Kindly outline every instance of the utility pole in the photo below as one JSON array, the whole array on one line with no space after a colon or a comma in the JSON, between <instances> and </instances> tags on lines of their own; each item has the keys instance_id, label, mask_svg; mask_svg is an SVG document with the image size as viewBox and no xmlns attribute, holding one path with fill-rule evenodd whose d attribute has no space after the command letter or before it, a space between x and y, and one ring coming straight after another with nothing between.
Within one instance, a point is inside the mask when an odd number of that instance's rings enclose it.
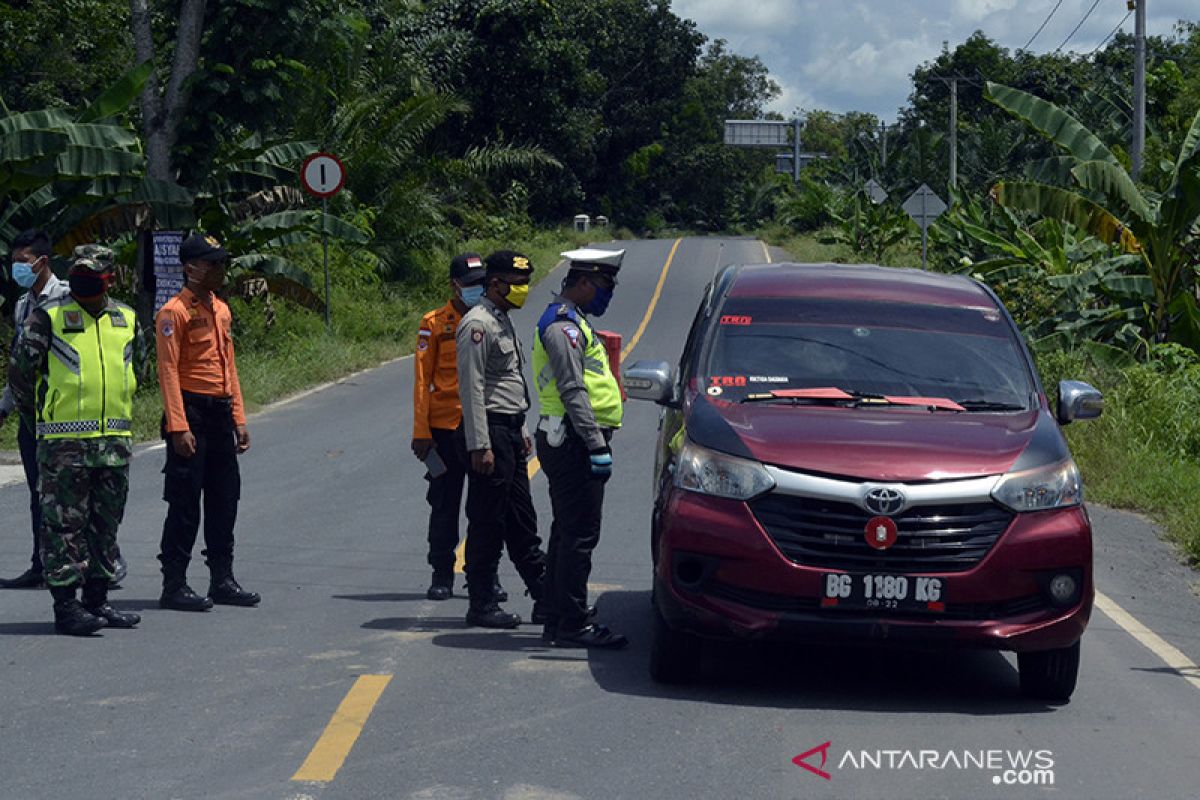
<instances>
[{"instance_id":1,"label":"utility pole","mask_svg":"<svg viewBox=\"0 0 1200 800\"><path fill-rule=\"evenodd\" d=\"M1137 180L1141 172L1145 142L1145 72L1146 50L1145 44L1146 0L1129 0L1135 7L1135 41L1133 130L1132 153L1132 177Z\"/></svg>"},{"instance_id":2,"label":"utility pole","mask_svg":"<svg viewBox=\"0 0 1200 800\"><path fill-rule=\"evenodd\" d=\"M880 123L880 137L881 159L881 172L887 169L887 126L886 122L882 121Z\"/></svg>"},{"instance_id":3,"label":"utility pole","mask_svg":"<svg viewBox=\"0 0 1200 800\"><path fill-rule=\"evenodd\" d=\"M801 142L802 122L798 115L793 121L793 157L792 161L793 175L794 184L799 184L801 165Z\"/></svg>"},{"instance_id":4,"label":"utility pole","mask_svg":"<svg viewBox=\"0 0 1200 800\"><path fill-rule=\"evenodd\" d=\"M958 105L958 77L956 76L950 79L950 150L949 183L952 189L957 187L957 127Z\"/></svg>"}]
</instances>

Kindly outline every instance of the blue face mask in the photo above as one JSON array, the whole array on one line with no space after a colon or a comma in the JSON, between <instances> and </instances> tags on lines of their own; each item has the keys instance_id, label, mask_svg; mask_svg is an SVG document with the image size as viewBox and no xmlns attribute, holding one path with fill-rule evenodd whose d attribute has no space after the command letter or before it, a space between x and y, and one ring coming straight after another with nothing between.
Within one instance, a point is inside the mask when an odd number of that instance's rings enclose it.
<instances>
[{"instance_id":1,"label":"blue face mask","mask_svg":"<svg viewBox=\"0 0 1200 800\"><path fill-rule=\"evenodd\" d=\"M472 307L478 305L484 295L485 291L483 284L476 284L478 285L462 286L460 292L461 299L465 306Z\"/></svg>"},{"instance_id":2,"label":"blue face mask","mask_svg":"<svg viewBox=\"0 0 1200 800\"><path fill-rule=\"evenodd\" d=\"M14 262L11 266L11 273L13 281L19 286L26 289L30 288L36 283L37 275L31 264L20 262Z\"/></svg>"},{"instance_id":3,"label":"blue face mask","mask_svg":"<svg viewBox=\"0 0 1200 800\"><path fill-rule=\"evenodd\" d=\"M592 300L585 305L581 306L581 310L588 315L598 317L603 315L606 311L613 297L613 288L597 286L595 294Z\"/></svg>"}]
</instances>

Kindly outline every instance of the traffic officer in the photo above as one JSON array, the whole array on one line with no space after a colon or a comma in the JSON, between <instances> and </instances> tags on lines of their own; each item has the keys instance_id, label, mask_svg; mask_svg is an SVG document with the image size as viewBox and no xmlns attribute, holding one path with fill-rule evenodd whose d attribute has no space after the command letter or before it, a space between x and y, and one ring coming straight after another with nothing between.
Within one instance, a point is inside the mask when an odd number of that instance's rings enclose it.
<instances>
[{"instance_id":1,"label":"traffic officer","mask_svg":"<svg viewBox=\"0 0 1200 800\"><path fill-rule=\"evenodd\" d=\"M561 253L570 263L561 294L555 297L538 321L533 354L533 369L538 389L540 412L537 434L537 453L548 480L553 517L548 549L546 586L549 610L542 638L560 646L618 648L627 645L626 637L590 620L587 591L592 554L600 535L604 486L612 472L611 435L621 425L623 410L620 388L610 366L605 348L586 317L604 315L613 296L624 250L583 249Z\"/></svg>"},{"instance_id":2,"label":"traffic officer","mask_svg":"<svg viewBox=\"0 0 1200 800\"><path fill-rule=\"evenodd\" d=\"M545 558L537 532L537 518L530 493L527 460L533 448L524 420L531 401L523 372L523 349L508 312L525 304L534 267L526 256L519 253L501 249L486 258L485 296L462 318L457 333L457 366L463 418L459 436L468 460L468 494L466 504L468 531L465 555L469 603L467 624L497 628L514 628L522 622L520 616L504 611L495 595L495 579L501 551L505 545L533 600L536 618L542 598Z\"/></svg>"},{"instance_id":3,"label":"traffic officer","mask_svg":"<svg viewBox=\"0 0 1200 800\"><path fill-rule=\"evenodd\" d=\"M26 291L16 302L13 319L15 332L9 353L15 353L20 342L25 323L36 308L69 294L68 286L54 275L51 269L52 244L47 234L39 230L29 230L19 234L11 244L12 257L11 276L14 282ZM0 588L38 588L43 583L43 568L38 541L41 518L40 500L37 487L38 471L36 452L36 435L33 429L18 421L17 440L30 497L31 527L33 542L30 568L15 578L0 581ZM15 409L15 401L10 387L6 384L0 399L0 428Z\"/></svg>"},{"instance_id":4,"label":"traffic officer","mask_svg":"<svg viewBox=\"0 0 1200 800\"><path fill-rule=\"evenodd\" d=\"M135 376L136 318L132 309L106 296L113 273L113 254L106 248L86 244L77 248L68 278L69 295L49 301L31 312L9 370L9 381L21 420L36 433L42 522L39 538L45 579L54 600L55 629L63 635L88 636L103 627L132 628L140 622L140 615L117 611L108 603L107 592L116 567L116 536L127 498ZM82 586L82 605L76 597L76 586Z\"/></svg>"},{"instance_id":5,"label":"traffic officer","mask_svg":"<svg viewBox=\"0 0 1200 800\"><path fill-rule=\"evenodd\" d=\"M257 605L261 598L257 593L244 590L233 576L234 529L241 484L237 456L249 449L250 443L231 335L232 319L228 305L214 293L223 286L229 254L214 237L195 233L180 245L179 255L186 277L186 287L162 307L156 318L157 369L164 410L162 432L167 441L164 492L168 507L159 551L164 585L159 604L162 608L190 611L207 611L215 603L243 606ZM206 562L211 574L207 597L200 597L187 585L186 572L200 523L202 500Z\"/></svg>"},{"instance_id":6,"label":"traffic officer","mask_svg":"<svg viewBox=\"0 0 1200 800\"><path fill-rule=\"evenodd\" d=\"M431 509L428 526L428 562L434 573L426 596L431 600L446 600L452 596L456 547L459 540L459 520L466 469L455 443L454 433L461 423L462 411L458 392L456 330L463 315L483 298L485 269L480 255L473 253L454 256L450 265L451 299L443 306L424 315L419 326L414 363L414 408L412 450L416 457L427 464L429 485L426 497Z\"/></svg>"}]
</instances>

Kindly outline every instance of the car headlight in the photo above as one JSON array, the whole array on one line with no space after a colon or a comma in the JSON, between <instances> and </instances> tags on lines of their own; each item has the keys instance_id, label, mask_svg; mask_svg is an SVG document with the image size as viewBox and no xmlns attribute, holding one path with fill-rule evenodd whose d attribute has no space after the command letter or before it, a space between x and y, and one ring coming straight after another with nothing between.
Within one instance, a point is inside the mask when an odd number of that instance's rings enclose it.
<instances>
[{"instance_id":1,"label":"car headlight","mask_svg":"<svg viewBox=\"0 0 1200 800\"><path fill-rule=\"evenodd\" d=\"M1083 487L1080 473L1073 460L1069 458L1060 462L1003 476L993 490L992 495L996 501L1017 512L1035 511L1076 506L1083 502Z\"/></svg>"},{"instance_id":2,"label":"car headlight","mask_svg":"<svg viewBox=\"0 0 1200 800\"><path fill-rule=\"evenodd\" d=\"M689 441L685 443L679 455L678 464L675 475L675 485L687 490L714 496L742 500L747 500L775 488L775 482L760 463L716 452L699 446Z\"/></svg>"}]
</instances>

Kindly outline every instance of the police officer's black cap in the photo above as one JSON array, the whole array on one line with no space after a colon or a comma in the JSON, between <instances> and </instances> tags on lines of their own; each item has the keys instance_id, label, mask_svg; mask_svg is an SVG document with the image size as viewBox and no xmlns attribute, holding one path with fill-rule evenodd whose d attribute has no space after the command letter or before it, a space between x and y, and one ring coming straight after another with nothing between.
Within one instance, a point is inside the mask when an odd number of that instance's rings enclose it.
<instances>
[{"instance_id":1,"label":"police officer's black cap","mask_svg":"<svg viewBox=\"0 0 1200 800\"><path fill-rule=\"evenodd\" d=\"M213 262L223 262L229 260L229 254L215 237L198 233L191 236L181 243L178 253L179 261L184 264L193 261L201 260Z\"/></svg>"},{"instance_id":2,"label":"police officer's black cap","mask_svg":"<svg viewBox=\"0 0 1200 800\"><path fill-rule=\"evenodd\" d=\"M615 278L620 269L625 250L603 250L596 248L583 248L560 253L560 255L569 261L569 271L584 274L601 274Z\"/></svg>"},{"instance_id":3,"label":"police officer's black cap","mask_svg":"<svg viewBox=\"0 0 1200 800\"><path fill-rule=\"evenodd\" d=\"M450 277L465 285L470 285L482 281L486 274L483 260L481 256L475 253L464 253L453 257L450 266Z\"/></svg>"},{"instance_id":4,"label":"police officer's black cap","mask_svg":"<svg viewBox=\"0 0 1200 800\"><path fill-rule=\"evenodd\" d=\"M533 275L533 266L528 257L521 253L509 250L501 250L492 253L485 259L486 273L488 277L503 275Z\"/></svg>"}]
</instances>

